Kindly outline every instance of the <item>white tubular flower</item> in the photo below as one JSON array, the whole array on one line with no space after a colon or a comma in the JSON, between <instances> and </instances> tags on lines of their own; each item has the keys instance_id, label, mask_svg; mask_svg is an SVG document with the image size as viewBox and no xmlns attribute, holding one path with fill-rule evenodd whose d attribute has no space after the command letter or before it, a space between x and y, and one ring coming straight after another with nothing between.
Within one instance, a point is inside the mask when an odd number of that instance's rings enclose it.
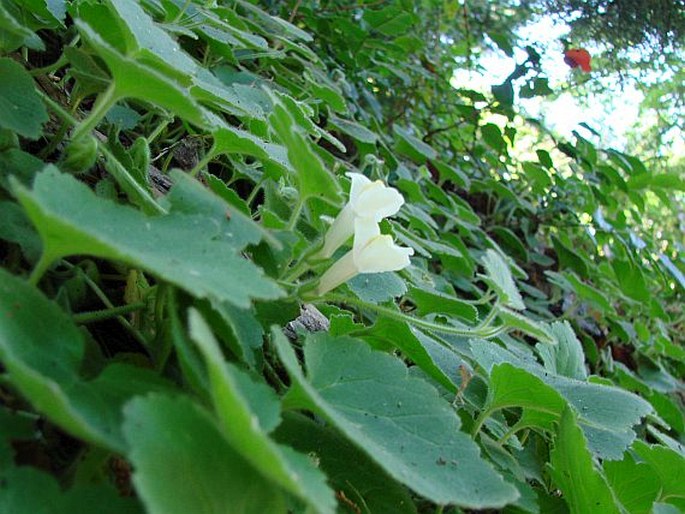
<instances>
[{"instance_id":1,"label":"white tubular flower","mask_svg":"<svg viewBox=\"0 0 685 514\"><path fill-rule=\"evenodd\" d=\"M378 224L382 219L396 214L404 202L404 198L396 189L387 186L379 180L373 182L363 175L358 173L346 173L351 180L351 187L348 202L338 215L329 229L324 240L324 246L317 256L319 258L328 258L355 233L355 222L360 218L371 224Z\"/></svg>"},{"instance_id":2,"label":"white tubular flower","mask_svg":"<svg viewBox=\"0 0 685 514\"><path fill-rule=\"evenodd\" d=\"M396 271L402 269L410 264L409 256L413 255L413 249L397 246L393 241L391 236L381 234L377 223L368 219L358 218L354 224L354 240L353 249L333 264L322 276L317 291L317 295L321 296L360 273L377 273L389 271Z\"/></svg>"}]
</instances>

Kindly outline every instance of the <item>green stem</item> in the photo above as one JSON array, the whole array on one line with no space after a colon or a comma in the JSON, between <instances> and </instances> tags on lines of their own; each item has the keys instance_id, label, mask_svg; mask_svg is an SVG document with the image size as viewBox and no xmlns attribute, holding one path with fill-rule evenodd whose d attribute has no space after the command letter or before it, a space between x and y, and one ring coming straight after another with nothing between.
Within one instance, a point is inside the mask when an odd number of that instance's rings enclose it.
<instances>
[{"instance_id":1,"label":"green stem","mask_svg":"<svg viewBox=\"0 0 685 514\"><path fill-rule=\"evenodd\" d=\"M492 291L493 290L488 290L482 297L476 300L472 300L460 299L460 301L473 305L479 305L487 303L493 298L496 296Z\"/></svg>"},{"instance_id":2,"label":"green stem","mask_svg":"<svg viewBox=\"0 0 685 514\"><path fill-rule=\"evenodd\" d=\"M215 155L211 149L196 165L189 173L189 176L196 177L201 170L205 168L214 157ZM170 155L172 154L170 151Z\"/></svg>"},{"instance_id":3,"label":"green stem","mask_svg":"<svg viewBox=\"0 0 685 514\"><path fill-rule=\"evenodd\" d=\"M77 126L72 135L72 140L77 140L92 132L92 131L104 117L114 104L118 101L119 97L116 92L115 82L112 82L104 92L100 94L96 100L93 108L86 119L85 119Z\"/></svg>"},{"instance_id":4,"label":"green stem","mask_svg":"<svg viewBox=\"0 0 685 514\"><path fill-rule=\"evenodd\" d=\"M303 208L304 206L304 197L300 196L294 208L286 229L290 231L294 230L296 226Z\"/></svg>"},{"instance_id":5,"label":"green stem","mask_svg":"<svg viewBox=\"0 0 685 514\"><path fill-rule=\"evenodd\" d=\"M286 283L293 283L305 272L309 270L309 267L303 258L295 266L289 270L289 272L286 276L282 278L282 281Z\"/></svg>"},{"instance_id":6,"label":"green stem","mask_svg":"<svg viewBox=\"0 0 685 514\"><path fill-rule=\"evenodd\" d=\"M412 325L433 331L464 337L468 337L491 338L503 332L507 328L504 326L500 326L487 330L483 330L488 327L470 329L468 328L464 329L438 324L410 316L386 307L380 305L372 304L359 300L353 297L348 297L339 295L329 294L324 297L325 300L341 303L351 304L366 309L373 311L399 321L406 322Z\"/></svg>"},{"instance_id":7,"label":"green stem","mask_svg":"<svg viewBox=\"0 0 685 514\"><path fill-rule=\"evenodd\" d=\"M51 64L45 67L32 69L29 73L34 77L42 75L46 75L51 73L59 69L67 64L68 60L66 54L62 54L58 60Z\"/></svg>"},{"instance_id":8,"label":"green stem","mask_svg":"<svg viewBox=\"0 0 685 514\"><path fill-rule=\"evenodd\" d=\"M161 133L169 124L173 118L166 118L158 124L152 132L147 138L148 144L152 143Z\"/></svg>"},{"instance_id":9,"label":"green stem","mask_svg":"<svg viewBox=\"0 0 685 514\"><path fill-rule=\"evenodd\" d=\"M165 333L162 320L165 320L164 311L168 305L167 296L169 296L169 286L164 283L160 283L157 287L155 302L155 318L157 322L156 334L159 345L156 355L156 360L155 367L161 373L165 368L172 351L173 343L172 339Z\"/></svg>"},{"instance_id":10,"label":"green stem","mask_svg":"<svg viewBox=\"0 0 685 514\"><path fill-rule=\"evenodd\" d=\"M487 419L494 411L490 409L485 409L487 410L482 411L478 417L475 421L474 426L472 430L472 436L475 437L480 431L484 423Z\"/></svg>"},{"instance_id":11,"label":"green stem","mask_svg":"<svg viewBox=\"0 0 685 514\"><path fill-rule=\"evenodd\" d=\"M488 327L498 314L499 310L499 302L496 302L488 314L478 326L477 328L480 329Z\"/></svg>"},{"instance_id":12,"label":"green stem","mask_svg":"<svg viewBox=\"0 0 685 514\"><path fill-rule=\"evenodd\" d=\"M191 2L191 0L186 0L182 8L181 9L172 21L171 23L174 24L178 23L189 6Z\"/></svg>"},{"instance_id":13,"label":"green stem","mask_svg":"<svg viewBox=\"0 0 685 514\"><path fill-rule=\"evenodd\" d=\"M60 143L64 141L66 133L67 133L69 126L68 122L63 121L55 134L52 138L50 142L37 156L42 159L46 159L57 147Z\"/></svg>"},{"instance_id":14,"label":"green stem","mask_svg":"<svg viewBox=\"0 0 685 514\"><path fill-rule=\"evenodd\" d=\"M263 180L261 180L257 183L256 183L253 189L245 201L248 206L250 206L256 197L258 193L261 189L261 186L263 182Z\"/></svg>"},{"instance_id":15,"label":"green stem","mask_svg":"<svg viewBox=\"0 0 685 514\"><path fill-rule=\"evenodd\" d=\"M288 274L280 278L285 282L294 283L301 275L308 271L319 267L318 265L324 261L310 263L310 257L319 251L322 243L317 243L312 245L309 249L302 254L296 264L290 268Z\"/></svg>"},{"instance_id":16,"label":"green stem","mask_svg":"<svg viewBox=\"0 0 685 514\"><path fill-rule=\"evenodd\" d=\"M86 283L107 308L107 309L112 310L117 308L112 303L106 295L94 281L80 268L66 261L62 262L70 269L75 269L81 276ZM149 349L149 344L145 337L122 316L117 314L116 319L146 350Z\"/></svg>"},{"instance_id":17,"label":"green stem","mask_svg":"<svg viewBox=\"0 0 685 514\"><path fill-rule=\"evenodd\" d=\"M523 428L517 427L516 425L512 427L499 439L498 443L501 447L502 446L506 443L508 439L514 435L517 432Z\"/></svg>"},{"instance_id":18,"label":"green stem","mask_svg":"<svg viewBox=\"0 0 685 514\"><path fill-rule=\"evenodd\" d=\"M99 143L98 147L111 165L108 170L118 183L127 187L127 192L131 192L131 197L135 192L135 199L142 208L149 213L162 214L168 213L151 195L149 192L134 179L128 170L104 144Z\"/></svg>"},{"instance_id":19,"label":"green stem","mask_svg":"<svg viewBox=\"0 0 685 514\"><path fill-rule=\"evenodd\" d=\"M40 90L36 90L42 98L43 101L65 122L73 126L79 125L79 121L74 118L74 116L65 109L58 103L53 100L47 95Z\"/></svg>"},{"instance_id":20,"label":"green stem","mask_svg":"<svg viewBox=\"0 0 685 514\"><path fill-rule=\"evenodd\" d=\"M146 303L141 302L137 303L95 311L74 314L72 317L73 321L78 324L83 324L100 321L108 319L139 310L145 307Z\"/></svg>"},{"instance_id":21,"label":"green stem","mask_svg":"<svg viewBox=\"0 0 685 514\"><path fill-rule=\"evenodd\" d=\"M28 282L32 285L37 286L41 279L45 273L56 259L56 257L48 253L43 252L39 260L36 265L33 269L29 277Z\"/></svg>"}]
</instances>

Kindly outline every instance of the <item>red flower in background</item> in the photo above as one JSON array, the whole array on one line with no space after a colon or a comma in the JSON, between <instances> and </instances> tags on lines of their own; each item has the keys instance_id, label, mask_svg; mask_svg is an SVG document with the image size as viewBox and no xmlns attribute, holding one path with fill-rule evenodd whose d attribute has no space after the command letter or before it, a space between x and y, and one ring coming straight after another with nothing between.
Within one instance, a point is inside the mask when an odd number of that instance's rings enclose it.
<instances>
[{"instance_id":1,"label":"red flower in background","mask_svg":"<svg viewBox=\"0 0 685 514\"><path fill-rule=\"evenodd\" d=\"M564 55L564 62L572 68L580 67L584 72L591 72L591 67L590 63L591 61L591 57L588 51L584 49L572 49L565 50Z\"/></svg>"}]
</instances>

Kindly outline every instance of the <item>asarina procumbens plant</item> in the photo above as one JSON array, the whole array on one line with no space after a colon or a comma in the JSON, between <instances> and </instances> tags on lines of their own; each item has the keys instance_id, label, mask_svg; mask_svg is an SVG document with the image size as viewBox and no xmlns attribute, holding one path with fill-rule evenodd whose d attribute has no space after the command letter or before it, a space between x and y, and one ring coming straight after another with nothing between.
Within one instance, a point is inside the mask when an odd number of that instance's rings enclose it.
<instances>
[{"instance_id":1,"label":"asarina procumbens plant","mask_svg":"<svg viewBox=\"0 0 685 514\"><path fill-rule=\"evenodd\" d=\"M395 215L404 203L404 198L396 189L387 186L380 180L372 181L360 173L346 173L351 180L351 186L348 202L338 215L325 236L323 249L314 257L319 258L328 258L357 231L356 222L361 219L366 224L377 224L383 219Z\"/></svg>"},{"instance_id":2,"label":"asarina procumbens plant","mask_svg":"<svg viewBox=\"0 0 685 514\"><path fill-rule=\"evenodd\" d=\"M397 246L389 235L381 234L379 223L382 219L396 214L405 201L402 196L396 189L386 186L381 180L373 181L358 173L347 173L352 182L348 202L340 212L325 236L323 248L316 258L328 258L354 234L353 248L335 263L324 273L316 290L319 297L360 273L377 273L389 271L397 271L409 265L409 256L413 255L413 249Z\"/></svg>"},{"instance_id":3,"label":"asarina procumbens plant","mask_svg":"<svg viewBox=\"0 0 685 514\"><path fill-rule=\"evenodd\" d=\"M0 0L0 513L93 512L100 504L110 514L384 514L685 512L682 396L685 269L679 226L661 213L678 213L685 185L677 171L656 173L635 158L577 135L574 142L529 138L533 126L516 115L516 99L552 93L535 49L492 94L452 87L451 77L464 58L454 52L465 39L461 23L451 23L458 2L310 2L242 0ZM569 65L589 68L589 53L568 50ZM485 31L503 49L519 45L505 33ZM468 41L477 55L480 35Z\"/></svg>"}]
</instances>

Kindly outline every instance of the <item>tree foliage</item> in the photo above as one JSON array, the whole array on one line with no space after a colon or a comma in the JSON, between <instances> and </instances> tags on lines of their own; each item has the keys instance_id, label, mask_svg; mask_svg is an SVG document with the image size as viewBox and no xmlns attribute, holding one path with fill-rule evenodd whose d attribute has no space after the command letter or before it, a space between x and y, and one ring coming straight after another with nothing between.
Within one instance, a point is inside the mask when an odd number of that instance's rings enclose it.
<instances>
[{"instance_id":1,"label":"tree foliage","mask_svg":"<svg viewBox=\"0 0 685 514\"><path fill-rule=\"evenodd\" d=\"M574 33L580 38L606 42L617 50L622 50L640 48L661 51L675 48L682 44L685 37L685 3L681 0L660 0L645 2L634 0L604 1L572 1L542 0L541 4L546 12L559 16L569 23Z\"/></svg>"}]
</instances>

